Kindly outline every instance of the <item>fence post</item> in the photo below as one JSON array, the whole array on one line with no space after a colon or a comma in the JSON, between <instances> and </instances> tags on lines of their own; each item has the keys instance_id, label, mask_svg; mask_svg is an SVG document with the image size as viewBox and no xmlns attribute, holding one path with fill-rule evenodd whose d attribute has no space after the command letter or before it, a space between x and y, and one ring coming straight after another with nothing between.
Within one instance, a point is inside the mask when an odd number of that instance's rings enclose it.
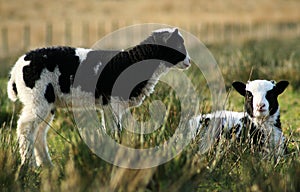
<instances>
[{"instance_id":1,"label":"fence post","mask_svg":"<svg viewBox=\"0 0 300 192\"><path fill-rule=\"evenodd\" d=\"M3 51L4 49L4 54L8 54L9 53L9 49L8 36L8 31L7 27L3 27L1 30L2 45Z\"/></svg>"},{"instance_id":2,"label":"fence post","mask_svg":"<svg viewBox=\"0 0 300 192\"><path fill-rule=\"evenodd\" d=\"M104 23L102 22L98 22L97 27L97 40L101 38L105 35L104 28Z\"/></svg>"},{"instance_id":3,"label":"fence post","mask_svg":"<svg viewBox=\"0 0 300 192\"><path fill-rule=\"evenodd\" d=\"M51 23L47 23L46 26L46 37L45 44L48 46L52 44L53 32L53 28Z\"/></svg>"},{"instance_id":4,"label":"fence post","mask_svg":"<svg viewBox=\"0 0 300 192\"><path fill-rule=\"evenodd\" d=\"M82 41L82 46L86 46L89 45L89 23L87 22L83 22L82 27L82 37L83 43Z\"/></svg>"},{"instance_id":5,"label":"fence post","mask_svg":"<svg viewBox=\"0 0 300 192\"><path fill-rule=\"evenodd\" d=\"M24 42L24 48L23 46L24 50L27 50L30 46L30 26L29 25L25 25L24 28L24 40L23 38Z\"/></svg>"},{"instance_id":6,"label":"fence post","mask_svg":"<svg viewBox=\"0 0 300 192\"><path fill-rule=\"evenodd\" d=\"M66 45L71 45L72 43L72 31L71 33L72 29L72 24L71 22L67 20L65 23L65 41Z\"/></svg>"}]
</instances>

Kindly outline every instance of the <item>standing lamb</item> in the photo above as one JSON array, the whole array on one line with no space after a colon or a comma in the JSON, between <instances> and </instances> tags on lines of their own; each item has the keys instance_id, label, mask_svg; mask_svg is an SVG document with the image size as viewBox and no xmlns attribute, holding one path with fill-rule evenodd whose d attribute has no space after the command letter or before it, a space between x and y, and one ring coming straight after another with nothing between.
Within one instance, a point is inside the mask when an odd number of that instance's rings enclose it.
<instances>
[{"instance_id":1,"label":"standing lamb","mask_svg":"<svg viewBox=\"0 0 300 192\"><path fill-rule=\"evenodd\" d=\"M85 98L94 99L100 111L106 106L126 101L127 105L122 107L127 108L139 106L146 97L153 92L155 86L161 75L165 73L171 68L175 66L181 69L187 69L190 65L190 59L184 45L184 40L177 28L172 29L168 28L154 31L150 36L138 45L124 51L96 50L66 47L58 47L44 48L31 51L20 57L10 72L10 78L7 86L8 96L12 101L20 100L24 106L17 125L17 133L22 164L26 162L33 166L45 164L51 165L51 160L47 146L46 137L49 126L54 117L54 112L56 107L71 107L72 101L77 100L84 100ZM144 75L144 81L140 82L131 90L113 91L114 84L121 73L133 65L137 65L141 67L139 73ZM123 110L117 116L118 125L121 121ZM76 77L79 81L75 81ZM126 95L129 91L130 95Z\"/></svg>"},{"instance_id":2,"label":"standing lamb","mask_svg":"<svg viewBox=\"0 0 300 192\"><path fill-rule=\"evenodd\" d=\"M230 138L234 137L237 139L242 139L243 132L246 133L251 145L258 148L264 154L272 154L276 157L284 154L286 150L285 147L285 138L282 132L280 118L280 111L277 97L285 90L289 83L286 81L281 81L275 84L275 81L261 80L253 80L255 81L250 81L246 84L239 82L234 82L232 85L241 95L245 97L245 112L223 111L218 111L213 113L197 116L190 120L190 128L194 130L196 129L196 133L201 133L200 152L205 152L212 146L214 142L220 138L221 134L225 134L225 138Z\"/></svg>"}]
</instances>

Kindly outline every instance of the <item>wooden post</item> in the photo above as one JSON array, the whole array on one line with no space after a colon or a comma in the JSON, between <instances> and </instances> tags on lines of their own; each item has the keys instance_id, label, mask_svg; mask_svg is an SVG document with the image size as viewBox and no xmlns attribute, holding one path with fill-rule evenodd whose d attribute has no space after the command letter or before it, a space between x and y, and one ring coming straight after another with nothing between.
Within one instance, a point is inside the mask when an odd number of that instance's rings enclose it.
<instances>
[{"instance_id":1,"label":"wooden post","mask_svg":"<svg viewBox=\"0 0 300 192\"><path fill-rule=\"evenodd\" d=\"M3 27L1 30L1 31L2 47L5 55L9 53L9 49L8 36L8 31L7 27Z\"/></svg>"},{"instance_id":2,"label":"wooden post","mask_svg":"<svg viewBox=\"0 0 300 192\"><path fill-rule=\"evenodd\" d=\"M72 43L72 23L70 21L66 21L65 26L65 44L70 46Z\"/></svg>"},{"instance_id":3,"label":"wooden post","mask_svg":"<svg viewBox=\"0 0 300 192\"><path fill-rule=\"evenodd\" d=\"M105 27L103 22L98 22L97 27L97 40L102 39L100 38L104 37L105 33L104 28Z\"/></svg>"},{"instance_id":4,"label":"wooden post","mask_svg":"<svg viewBox=\"0 0 300 192\"><path fill-rule=\"evenodd\" d=\"M53 35L53 28L51 23L47 23L46 28L46 36L45 43L47 46L52 45Z\"/></svg>"},{"instance_id":5,"label":"wooden post","mask_svg":"<svg viewBox=\"0 0 300 192\"><path fill-rule=\"evenodd\" d=\"M23 33L24 40L23 38L24 45L23 49L25 50L29 49L30 45L30 27L29 25L25 25L24 28L24 35Z\"/></svg>"},{"instance_id":6,"label":"wooden post","mask_svg":"<svg viewBox=\"0 0 300 192\"><path fill-rule=\"evenodd\" d=\"M86 46L89 45L89 23L87 22L83 22L82 27L82 39L83 43L82 41L82 46Z\"/></svg>"}]
</instances>

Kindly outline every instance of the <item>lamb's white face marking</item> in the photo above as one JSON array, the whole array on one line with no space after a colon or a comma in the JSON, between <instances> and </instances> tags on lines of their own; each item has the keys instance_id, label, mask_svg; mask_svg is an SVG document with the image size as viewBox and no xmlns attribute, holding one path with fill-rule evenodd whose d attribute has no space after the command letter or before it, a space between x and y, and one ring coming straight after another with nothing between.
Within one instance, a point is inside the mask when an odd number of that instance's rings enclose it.
<instances>
[{"instance_id":1,"label":"lamb's white face marking","mask_svg":"<svg viewBox=\"0 0 300 192\"><path fill-rule=\"evenodd\" d=\"M252 92L251 93L253 97L252 108L253 106L253 116L256 117L261 118L265 117L269 115L269 103L267 99L266 100L266 95L268 91L273 89L275 85L273 82L265 80L253 80L255 81L248 82L246 85L246 91Z\"/></svg>"}]
</instances>

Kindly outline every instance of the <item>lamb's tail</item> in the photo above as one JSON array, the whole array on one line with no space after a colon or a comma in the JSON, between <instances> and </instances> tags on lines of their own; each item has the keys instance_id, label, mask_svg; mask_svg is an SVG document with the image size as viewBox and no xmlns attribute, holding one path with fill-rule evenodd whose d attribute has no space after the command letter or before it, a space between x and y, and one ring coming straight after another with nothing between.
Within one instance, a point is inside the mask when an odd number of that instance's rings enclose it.
<instances>
[{"instance_id":1,"label":"lamb's tail","mask_svg":"<svg viewBox=\"0 0 300 192\"><path fill-rule=\"evenodd\" d=\"M7 86L7 90L8 98L14 102L16 101L18 97L17 98L18 93L17 84L16 85L17 79L16 80L17 75L17 73L16 75L18 69L21 68L22 65L24 65L24 56L23 56L21 57L20 57L12 69L9 75L9 78Z\"/></svg>"},{"instance_id":2,"label":"lamb's tail","mask_svg":"<svg viewBox=\"0 0 300 192\"><path fill-rule=\"evenodd\" d=\"M14 74L10 74L10 76L7 86L7 90L8 98L14 102L17 100L17 95L18 93L15 81Z\"/></svg>"}]
</instances>

